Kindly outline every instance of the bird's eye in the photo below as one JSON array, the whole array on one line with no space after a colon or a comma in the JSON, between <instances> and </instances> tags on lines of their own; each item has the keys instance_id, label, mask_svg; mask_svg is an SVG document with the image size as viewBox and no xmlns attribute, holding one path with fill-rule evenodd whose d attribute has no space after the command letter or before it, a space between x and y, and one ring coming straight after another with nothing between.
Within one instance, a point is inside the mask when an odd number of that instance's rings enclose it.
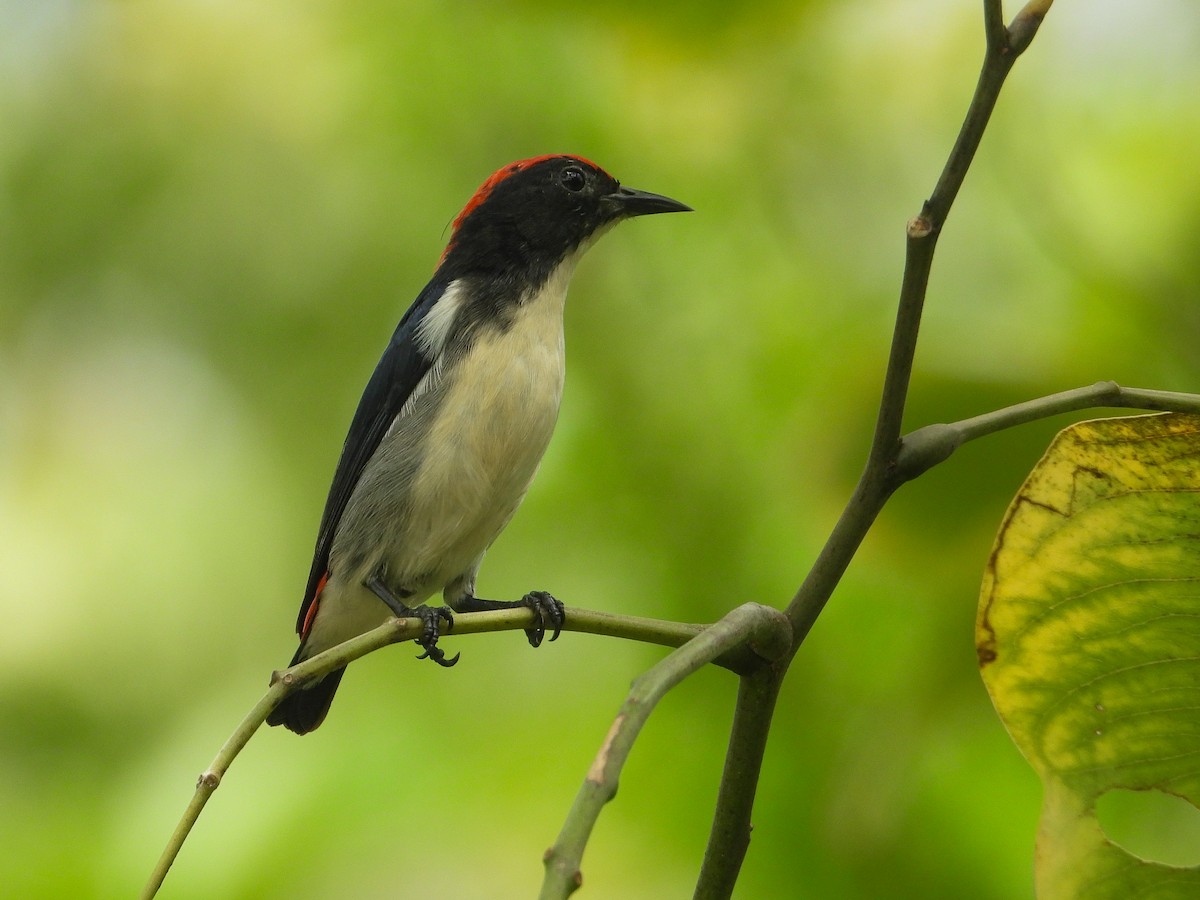
<instances>
[{"instance_id":1,"label":"bird's eye","mask_svg":"<svg viewBox=\"0 0 1200 900\"><path fill-rule=\"evenodd\" d=\"M569 166L563 170L560 176L560 181L564 188L574 193L583 190L586 184L586 177L584 172L579 166Z\"/></svg>"}]
</instances>

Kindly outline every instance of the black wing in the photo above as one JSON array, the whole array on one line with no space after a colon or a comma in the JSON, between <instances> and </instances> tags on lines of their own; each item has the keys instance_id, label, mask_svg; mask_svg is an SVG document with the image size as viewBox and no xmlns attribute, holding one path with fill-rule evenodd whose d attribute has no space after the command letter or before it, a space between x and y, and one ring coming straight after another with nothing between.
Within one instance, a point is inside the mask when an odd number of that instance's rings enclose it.
<instances>
[{"instance_id":1,"label":"black wing","mask_svg":"<svg viewBox=\"0 0 1200 900\"><path fill-rule=\"evenodd\" d=\"M405 403L434 362L423 353L416 339L416 329L445 290L446 282L436 279L430 282L404 314L365 389L353 418L337 465L320 524L311 570L297 622L297 632L303 635L305 620L328 570L329 557L333 539L345 508L364 468Z\"/></svg>"}]
</instances>

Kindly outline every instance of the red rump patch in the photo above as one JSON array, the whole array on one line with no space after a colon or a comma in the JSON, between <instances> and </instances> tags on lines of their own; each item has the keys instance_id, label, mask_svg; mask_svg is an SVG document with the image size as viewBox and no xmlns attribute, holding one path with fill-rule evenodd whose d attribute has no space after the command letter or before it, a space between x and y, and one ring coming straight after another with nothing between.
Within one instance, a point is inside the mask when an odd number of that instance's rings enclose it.
<instances>
[{"instance_id":1,"label":"red rump patch","mask_svg":"<svg viewBox=\"0 0 1200 900\"><path fill-rule=\"evenodd\" d=\"M497 185L510 176L546 160L557 158L567 158L574 159L594 169L601 169L596 164L582 157L571 154L547 154L514 162L502 167L489 176L471 198L454 221L452 227L455 232L467 216L484 202Z\"/></svg>"},{"instance_id":2,"label":"red rump patch","mask_svg":"<svg viewBox=\"0 0 1200 900\"><path fill-rule=\"evenodd\" d=\"M301 640L306 638L315 619L321 595L329 578L329 572L326 572L321 578L317 585L314 595L306 614L300 634Z\"/></svg>"}]
</instances>

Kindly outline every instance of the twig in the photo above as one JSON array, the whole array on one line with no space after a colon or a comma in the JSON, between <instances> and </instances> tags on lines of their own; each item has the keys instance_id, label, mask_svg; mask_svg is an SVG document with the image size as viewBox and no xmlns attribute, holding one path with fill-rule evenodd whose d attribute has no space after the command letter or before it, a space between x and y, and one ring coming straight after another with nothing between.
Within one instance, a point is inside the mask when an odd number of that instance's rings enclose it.
<instances>
[{"instance_id":1,"label":"twig","mask_svg":"<svg viewBox=\"0 0 1200 900\"><path fill-rule=\"evenodd\" d=\"M612 614L598 611L569 608L563 630L616 637L675 648L679 647L712 626L699 624L689 624L657 619ZM739 645L713 659L712 663L741 675L755 671L763 665L764 657L749 645ZM510 627L514 629L527 627L524 610L516 610L521 619ZM463 633L456 623L469 620L467 616L457 617L454 633Z\"/></svg>"},{"instance_id":2,"label":"twig","mask_svg":"<svg viewBox=\"0 0 1200 900\"><path fill-rule=\"evenodd\" d=\"M765 748L778 691L788 665L812 627L883 506L902 481L896 473L901 451L902 424L926 293L938 237L970 167L1009 71L1032 39L1052 0L1032 1L1005 29L1001 0L983 0L986 49L976 88L954 145L930 197L907 227L906 257L896 320L880 405L866 467L834 529L785 612L794 630L790 657L756 675L755 690L748 689L745 679L738 698L725 770L721 779L715 815L694 897L715 900L730 897L741 866L750 829L751 804Z\"/></svg>"},{"instance_id":3,"label":"twig","mask_svg":"<svg viewBox=\"0 0 1200 900\"><path fill-rule=\"evenodd\" d=\"M144 900L155 896L186 839L204 807L234 760L270 713L286 695L304 683L345 665L383 646L420 636L422 624L416 619L390 619L384 625L313 657L287 670L273 674L270 687L224 744L206 771L199 777L193 797L171 837L140 896Z\"/></svg>"},{"instance_id":4,"label":"twig","mask_svg":"<svg viewBox=\"0 0 1200 900\"><path fill-rule=\"evenodd\" d=\"M964 443L1010 428L1063 413L1096 408L1128 408L1144 410L1200 413L1200 395L1123 387L1111 380L1042 397L952 423L925 426L904 437L896 466L897 478L903 481L911 480L946 459Z\"/></svg>"},{"instance_id":5,"label":"twig","mask_svg":"<svg viewBox=\"0 0 1200 900\"><path fill-rule=\"evenodd\" d=\"M582 884L580 864L587 841L604 805L615 796L621 771L644 724L662 697L685 678L735 647L752 644L767 658L780 658L790 650L790 626L782 614L771 607L748 603L737 608L659 662L636 680L602 744L578 793L555 843L544 855L545 875L540 896L543 900L566 898Z\"/></svg>"},{"instance_id":6,"label":"twig","mask_svg":"<svg viewBox=\"0 0 1200 900\"><path fill-rule=\"evenodd\" d=\"M173 863L206 804L219 785L229 766L286 693L288 687L280 680L274 684L249 713L222 747L211 764L198 778L194 794L170 838L147 883L139 896L144 900L148 900L156 895Z\"/></svg>"},{"instance_id":7,"label":"twig","mask_svg":"<svg viewBox=\"0 0 1200 900\"><path fill-rule=\"evenodd\" d=\"M1113 381L1106 381L1083 387L1050 395L963 420L948 426L960 432L964 443L1005 429L1062 413L1094 408L1128 408L1153 411L1200 412L1200 396L1195 394L1124 387Z\"/></svg>"},{"instance_id":8,"label":"twig","mask_svg":"<svg viewBox=\"0 0 1200 900\"><path fill-rule=\"evenodd\" d=\"M1014 30L1004 28L1000 0L986 0L984 7L986 50L974 94L951 152L930 196L923 205L921 212L908 223L906 257L897 317L883 392L868 464L868 472L872 474L890 462L897 449L925 296L938 237L972 163L1008 73L1035 34L1042 18L1024 10L1014 19L1014 28L1020 22L1020 40L1014 42Z\"/></svg>"},{"instance_id":9,"label":"twig","mask_svg":"<svg viewBox=\"0 0 1200 900\"><path fill-rule=\"evenodd\" d=\"M1002 0L984 0L984 27L989 51L994 49L998 51L1007 43L1007 30L1004 24Z\"/></svg>"},{"instance_id":10,"label":"twig","mask_svg":"<svg viewBox=\"0 0 1200 900\"><path fill-rule=\"evenodd\" d=\"M784 666L771 666L741 679L721 784L726 801L717 804L693 900L720 900L731 896L750 842L752 812L766 744L783 678Z\"/></svg>"},{"instance_id":11,"label":"twig","mask_svg":"<svg viewBox=\"0 0 1200 900\"><path fill-rule=\"evenodd\" d=\"M905 265L892 344L877 421L866 468L836 527L814 566L786 609L796 631L795 652L818 616L882 506L901 481L896 478L895 467L900 451L901 428L929 276L939 234L972 162L1009 70L1029 43L1050 3L1045 0L1029 4L1014 20L1014 27L1019 26L1019 42L1014 43L1014 29L1002 27L1002 4L996 0L984 0L984 18L987 46L977 86L952 150L933 191L919 215L908 223Z\"/></svg>"},{"instance_id":12,"label":"twig","mask_svg":"<svg viewBox=\"0 0 1200 900\"><path fill-rule=\"evenodd\" d=\"M286 695L306 682L320 677L382 647L419 636L421 629L420 623L410 619L391 619L381 626L275 675L269 689L246 716L199 779L192 798L167 844L141 895L144 900L154 897L203 809L229 767L270 713ZM564 630L604 635L679 648L704 631L706 626L568 608ZM459 614L448 633L459 635L522 629L533 624L533 611L524 609ZM719 654L711 661L740 674L753 671L762 665L763 660L750 645L739 645Z\"/></svg>"}]
</instances>

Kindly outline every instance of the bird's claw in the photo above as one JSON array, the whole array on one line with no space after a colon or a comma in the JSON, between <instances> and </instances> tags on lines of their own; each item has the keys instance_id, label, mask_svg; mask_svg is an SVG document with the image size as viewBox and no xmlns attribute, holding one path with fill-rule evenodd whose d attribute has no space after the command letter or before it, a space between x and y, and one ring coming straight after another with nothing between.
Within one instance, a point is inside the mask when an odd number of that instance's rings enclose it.
<instances>
[{"instance_id":1,"label":"bird's claw","mask_svg":"<svg viewBox=\"0 0 1200 900\"><path fill-rule=\"evenodd\" d=\"M546 591L532 591L523 596L522 603L534 612L536 623L534 627L525 630L530 645L535 648L542 644L547 628L552 629L551 641L557 640L565 620L565 609L563 603Z\"/></svg>"},{"instance_id":2,"label":"bird's claw","mask_svg":"<svg viewBox=\"0 0 1200 900\"><path fill-rule=\"evenodd\" d=\"M423 643L424 652L417 657L417 659L430 659L440 666L448 668L456 665L462 653L456 653L454 657L447 659L443 650L436 646L426 647Z\"/></svg>"},{"instance_id":3,"label":"bird's claw","mask_svg":"<svg viewBox=\"0 0 1200 900\"><path fill-rule=\"evenodd\" d=\"M416 658L421 659L430 659L438 665L444 667L452 667L458 662L461 654L457 652L453 658L447 658L443 650L437 645L441 630L441 620L445 620L448 627L452 628L454 620L452 611L444 606L431 609L425 605L412 610L413 616L421 620L423 628L421 637L415 641L425 651Z\"/></svg>"}]
</instances>

